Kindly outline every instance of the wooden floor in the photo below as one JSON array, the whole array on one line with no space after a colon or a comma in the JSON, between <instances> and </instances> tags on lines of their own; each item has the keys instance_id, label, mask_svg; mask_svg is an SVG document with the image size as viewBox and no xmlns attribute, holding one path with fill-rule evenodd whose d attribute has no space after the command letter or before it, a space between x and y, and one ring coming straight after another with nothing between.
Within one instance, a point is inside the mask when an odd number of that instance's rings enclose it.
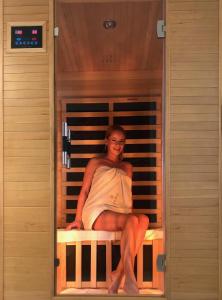
<instances>
[{"instance_id":1,"label":"wooden floor","mask_svg":"<svg viewBox=\"0 0 222 300\"><path fill-rule=\"evenodd\" d=\"M104 295L102 294L107 294L107 289L83 289L71 288L67 288L60 293L63 295L68 295L85 294L91 294L91 295L95 294ZM162 296L163 294L163 292L159 290L155 289L140 289L140 294L143 295L151 295ZM124 294L123 290L120 289L119 294Z\"/></svg>"}]
</instances>

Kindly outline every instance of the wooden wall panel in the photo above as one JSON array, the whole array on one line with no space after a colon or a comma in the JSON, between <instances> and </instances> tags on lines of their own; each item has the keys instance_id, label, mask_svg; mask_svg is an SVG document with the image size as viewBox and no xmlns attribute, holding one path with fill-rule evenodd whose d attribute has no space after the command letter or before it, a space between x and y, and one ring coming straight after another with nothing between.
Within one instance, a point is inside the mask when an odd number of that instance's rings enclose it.
<instances>
[{"instance_id":1,"label":"wooden wall panel","mask_svg":"<svg viewBox=\"0 0 222 300\"><path fill-rule=\"evenodd\" d=\"M51 264L53 255L52 251L53 247L51 227L52 185L51 173L53 166L51 140L52 136L51 127L52 110L51 105L52 87L50 81L51 72L49 60L53 53L50 43L51 39L47 30L47 51L42 53L8 53L4 42L4 299L10 300L12 299L49 300L52 289L53 269ZM33 0L26 1L4 0L4 41L7 41L6 30L7 22L14 21L47 21L47 28L51 25L49 17L49 9L53 9L51 1ZM52 27L49 32L52 33Z\"/></svg>"},{"instance_id":2,"label":"wooden wall panel","mask_svg":"<svg viewBox=\"0 0 222 300\"><path fill-rule=\"evenodd\" d=\"M4 278L3 259L3 236L4 232L3 215L3 209L4 211L3 202L3 197L4 193L3 192L4 180L3 163L4 165L3 152L3 133L4 135L3 128L3 46L2 48L3 42L3 0L0 0L0 200L1 198L0 205L0 300L3 300L4 287L4 283L3 278Z\"/></svg>"},{"instance_id":3,"label":"wooden wall panel","mask_svg":"<svg viewBox=\"0 0 222 300\"><path fill-rule=\"evenodd\" d=\"M170 164L166 175L170 177L167 200L167 217L171 219L167 221L170 231L168 242L168 260L170 276L168 288L170 300L205 299L219 299L218 286L219 275L218 260L218 235L219 183L218 167L219 161L219 145L218 138L219 134L218 69L218 5L219 1L183 1L169 0L167 4L167 39L168 81L169 85L168 89L167 118L168 125L167 133L170 143L170 148L167 153Z\"/></svg>"}]
</instances>

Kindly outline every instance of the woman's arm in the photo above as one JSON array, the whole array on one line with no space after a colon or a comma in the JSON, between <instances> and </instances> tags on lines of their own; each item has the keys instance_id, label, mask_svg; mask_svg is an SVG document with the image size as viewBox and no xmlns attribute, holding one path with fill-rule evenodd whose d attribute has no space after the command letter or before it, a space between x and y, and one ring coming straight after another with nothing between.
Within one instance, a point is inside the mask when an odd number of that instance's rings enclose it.
<instances>
[{"instance_id":1,"label":"woman's arm","mask_svg":"<svg viewBox=\"0 0 222 300\"><path fill-rule=\"evenodd\" d=\"M133 168L132 164L128 162L124 162L124 169L127 174L130 178L132 178L133 172Z\"/></svg>"},{"instance_id":2,"label":"woman's arm","mask_svg":"<svg viewBox=\"0 0 222 300\"><path fill-rule=\"evenodd\" d=\"M80 193L78 197L77 204L77 209L76 214L75 221L69 224L66 228L68 230L72 228L77 228L79 229L83 227L82 222L82 212L84 204L87 198L88 194L90 190L91 185L93 176L98 164L98 159L97 159L94 158L89 161L85 170L82 187Z\"/></svg>"}]
</instances>

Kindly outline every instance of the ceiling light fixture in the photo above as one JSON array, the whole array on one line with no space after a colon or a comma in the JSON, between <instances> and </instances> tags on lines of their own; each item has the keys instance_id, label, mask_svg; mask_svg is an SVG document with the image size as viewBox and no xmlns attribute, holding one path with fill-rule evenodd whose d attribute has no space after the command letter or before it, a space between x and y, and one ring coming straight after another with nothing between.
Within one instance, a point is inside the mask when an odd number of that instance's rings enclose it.
<instances>
[{"instance_id":1,"label":"ceiling light fixture","mask_svg":"<svg viewBox=\"0 0 222 300\"><path fill-rule=\"evenodd\" d=\"M115 28L117 24L115 20L107 19L109 20L104 20L103 25L104 28L108 30L109 29L114 29Z\"/></svg>"}]
</instances>

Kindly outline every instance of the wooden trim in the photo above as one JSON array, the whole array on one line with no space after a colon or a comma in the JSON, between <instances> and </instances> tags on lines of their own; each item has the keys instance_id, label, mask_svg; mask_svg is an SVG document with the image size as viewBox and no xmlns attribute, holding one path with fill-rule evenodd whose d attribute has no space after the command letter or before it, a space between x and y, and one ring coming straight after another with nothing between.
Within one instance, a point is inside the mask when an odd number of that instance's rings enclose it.
<instances>
[{"instance_id":1,"label":"wooden trim","mask_svg":"<svg viewBox=\"0 0 222 300\"><path fill-rule=\"evenodd\" d=\"M81 281L82 283L82 271L81 267L82 261L82 242L76 242L76 286L77 288L81 288L82 286Z\"/></svg>"},{"instance_id":2,"label":"wooden trim","mask_svg":"<svg viewBox=\"0 0 222 300\"><path fill-rule=\"evenodd\" d=\"M161 72L153 70L151 71L145 70L143 71L139 70L141 71L135 70L137 71L108 71L110 72L105 71L101 71L81 72L61 72L57 73L58 81L69 80L83 80L87 78L87 80L108 80L127 79L127 80L134 79L138 80L147 79L153 79L157 78L157 79L161 77Z\"/></svg>"},{"instance_id":3,"label":"wooden trim","mask_svg":"<svg viewBox=\"0 0 222 300\"><path fill-rule=\"evenodd\" d=\"M91 277L90 286L93 287L91 288L96 287L96 283L97 267L97 241L91 241Z\"/></svg>"},{"instance_id":4,"label":"wooden trim","mask_svg":"<svg viewBox=\"0 0 222 300\"><path fill-rule=\"evenodd\" d=\"M3 264L4 260L3 255L4 257L4 244L3 246L4 241L3 237L4 231L3 223L4 219L3 211L4 211L3 207L4 203L4 194L3 189L4 185L3 178L4 173L3 170L4 165L3 164L3 153L4 149L3 138L3 0L0 0L0 200L1 198L0 205L0 300L3 300L4 290L4 266Z\"/></svg>"},{"instance_id":5,"label":"wooden trim","mask_svg":"<svg viewBox=\"0 0 222 300\"><path fill-rule=\"evenodd\" d=\"M77 295L73 296L67 295L63 296L56 296L51 299L54 300L75 300L80 299L85 300L83 299L98 300L116 299L120 298L122 300L138 300L138 295L136 296L126 296L120 295L122 296L114 295ZM147 299L150 300L167 300L167 298L166 297L158 296L147 296L146 294ZM144 299L146 297L140 296L141 297Z\"/></svg>"},{"instance_id":6,"label":"wooden trim","mask_svg":"<svg viewBox=\"0 0 222 300\"><path fill-rule=\"evenodd\" d=\"M105 242L106 246L106 283L108 287L109 274L110 275L112 271L111 260L109 260L109 257L112 257L112 243L111 241L107 241Z\"/></svg>"},{"instance_id":7,"label":"wooden trim","mask_svg":"<svg viewBox=\"0 0 222 300\"><path fill-rule=\"evenodd\" d=\"M163 152L163 157L165 164L163 182L163 189L164 187L163 196L163 210L166 214L163 214L163 225L165 226L165 230L170 233L170 223L171 225L170 216L170 199L171 201L170 186L171 181L170 174L170 166L171 162L170 160L171 142L170 137L171 129L170 125L171 121L171 94L170 83L171 61L170 42L172 39L171 34L171 29L170 24L172 23L170 20L170 6L168 1L164 1L165 9L165 16L167 27L167 33L165 41L165 54L164 58L165 68L165 77L163 82L165 89L165 98L163 110L164 112L164 121L165 127L163 143L164 143ZM165 274L165 287L164 294L170 298L171 294L171 289L170 276L171 272L170 267L170 257L171 253L170 251L171 245L170 238L170 234L168 235L166 240L164 237L165 245L164 249L167 254L166 258L167 268Z\"/></svg>"},{"instance_id":8,"label":"wooden trim","mask_svg":"<svg viewBox=\"0 0 222 300\"><path fill-rule=\"evenodd\" d=\"M222 187L221 189L222 181L222 0L220 0L219 3L219 113L219 165L219 184L218 188L219 198L219 227L218 237L219 239L218 244L219 250L218 248L219 262L219 285L218 298L222 300L222 211L221 213L222 207Z\"/></svg>"},{"instance_id":9,"label":"wooden trim","mask_svg":"<svg viewBox=\"0 0 222 300\"><path fill-rule=\"evenodd\" d=\"M108 127L109 126L94 126L88 125L90 126L84 125L86 126L69 126L69 129L79 131L83 130L94 131L92 130L99 131L106 131ZM159 124L155 125L136 125L138 130L161 130L161 125ZM129 125L124 125L124 129L127 130L131 130L135 129L135 126Z\"/></svg>"},{"instance_id":10,"label":"wooden trim","mask_svg":"<svg viewBox=\"0 0 222 300\"><path fill-rule=\"evenodd\" d=\"M58 2L65 3L101 3L110 2L110 0L58 0ZM131 0L131 2L140 2L138 1L147 2L154 2L157 0ZM120 0L112 0L112 2L120 2ZM127 2L130 0L121 0L121 2Z\"/></svg>"},{"instance_id":11,"label":"wooden trim","mask_svg":"<svg viewBox=\"0 0 222 300\"><path fill-rule=\"evenodd\" d=\"M126 145L131 144L154 144L161 145L161 139L146 139L142 138L144 139L127 139ZM105 144L105 140L72 140L71 143L71 145L101 145Z\"/></svg>"},{"instance_id":12,"label":"wooden trim","mask_svg":"<svg viewBox=\"0 0 222 300\"><path fill-rule=\"evenodd\" d=\"M47 25L45 29L45 39L47 37L47 41L45 40L45 48L48 53L48 65L49 73L48 77L49 85L49 104L50 126L49 132L50 138L50 158L49 156L50 166L49 172L50 180L50 199L49 203L50 207L50 247L49 245L50 253L50 266L51 264L50 271L50 299L54 296L56 292L56 281L55 274L56 274L55 270L54 261L56 253L55 222L55 156L54 152L55 142L55 138L54 134L55 128L55 124L54 91L55 87L54 80L54 74L55 70L54 65L54 0L49 0L49 20Z\"/></svg>"},{"instance_id":13,"label":"wooden trim","mask_svg":"<svg viewBox=\"0 0 222 300\"><path fill-rule=\"evenodd\" d=\"M63 117L67 118L68 117L110 117L110 113L111 115L111 117L115 117L119 116L123 117L124 116L156 116L160 118L160 113L157 109L156 111L126 111L100 112L71 112L65 113L64 112Z\"/></svg>"},{"instance_id":14,"label":"wooden trim","mask_svg":"<svg viewBox=\"0 0 222 300\"><path fill-rule=\"evenodd\" d=\"M115 103L123 102L127 102L127 103L131 101L134 102L139 99L138 103L139 102L144 102L142 101L148 102L152 102L154 101L160 104L162 99L161 98L158 94L158 97L157 95L153 96L148 95L146 96L133 96L123 97L125 96L117 97L110 97L106 96L102 97L79 97L79 102L84 103L111 103L109 102L115 99ZM75 99L74 97L61 97L61 103L64 104L72 103L76 103L76 99L78 99L75 95ZM65 112L65 108L63 111Z\"/></svg>"},{"instance_id":15,"label":"wooden trim","mask_svg":"<svg viewBox=\"0 0 222 300\"><path fill-rule=\"evenodd\" d=\"M66 243L58 243L57 246L57 258L58 258L60 262L59 261L59 265L57 268L57 293L59 293L64 289L66 288Z\"/></svg>"}]
</instances>

